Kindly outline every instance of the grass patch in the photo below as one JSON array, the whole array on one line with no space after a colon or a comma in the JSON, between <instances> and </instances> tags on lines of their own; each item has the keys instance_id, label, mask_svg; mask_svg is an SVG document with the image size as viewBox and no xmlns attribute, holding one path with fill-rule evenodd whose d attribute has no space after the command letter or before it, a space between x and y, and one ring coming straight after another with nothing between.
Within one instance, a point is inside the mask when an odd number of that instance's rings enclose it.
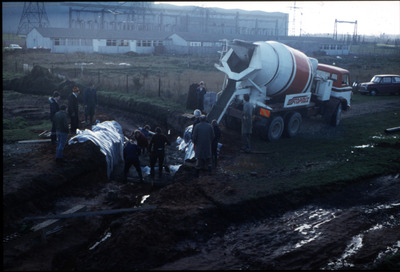
<instances>
[{"instance_id":1,"label":"grass patch","mask_svg":"<svg viewBox=\"0 0 400 272\"><path fill-rule=\"evenodd\" d=\"M310 139L299 135L294 138L283 138L276 142L265 142L255 136L252 143L254 150L264 151L269 153L249 156L244 155L236 158L235 164L226 169L235 175L247 177L250 172L257 172L257 180L262 183L267 181L275 185L269 193L277 193L297 189L311 188L317 186L333 186L381 175L398 173L400 166L400 134L385 134L384 129L391 127L399 126L400 109L393 111L388 111L370 114L366 114L350 118L343 119L340 126L332 130L330 135Z\"/></svg>"},{"instance_id":2,"label":"grass patch","mask_svg":"<svg viewBox=\"0 0 400 272\"><path fill-rule=\"evenodd\" d=\"M130 93L113 92L105 91L99 91L98 94L100 96L107 97L105 98L113 99L124 102L135 102L146 103L159 106L162 107L171 109L183 112L187 111L184 105L178 103L171 100L164 99L160 97L148 97Z\"/></svg>"},{"instance_id":3,"label":"grass patch","mask_svg":"<svg viewBox=\"0 0 400 272\"><path fill-rule=\"evenodd\" d=\"M47 120L43 120L39 122L30 122L26 120L23 117L19 116L13 119L3 119L3 143L7 143L25 140L34 140L42 138L38 135L45 130L49 130L51 126Z\"/></svg>"}]
</instances>

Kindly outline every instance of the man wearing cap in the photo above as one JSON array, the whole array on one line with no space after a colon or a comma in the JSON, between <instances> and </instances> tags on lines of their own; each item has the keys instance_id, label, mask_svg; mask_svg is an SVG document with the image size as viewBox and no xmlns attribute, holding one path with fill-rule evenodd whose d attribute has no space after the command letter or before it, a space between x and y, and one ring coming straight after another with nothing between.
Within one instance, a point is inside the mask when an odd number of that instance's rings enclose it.
<instances>
[{"instance_id":1,"label":"man wearing cap","mask_svg":"<svg viewBox=\"0 0 400 272\"><path fill-rule=\"evenodd\" d=\"M76 131L79 127L79 118L78 113L79 115L78 106L78 98L79 92L80 92L78 87L74 87L72 92L68 97L68 114L70 118L70 128L71 134L75 135Z\"/></svg>"}]
</instances>

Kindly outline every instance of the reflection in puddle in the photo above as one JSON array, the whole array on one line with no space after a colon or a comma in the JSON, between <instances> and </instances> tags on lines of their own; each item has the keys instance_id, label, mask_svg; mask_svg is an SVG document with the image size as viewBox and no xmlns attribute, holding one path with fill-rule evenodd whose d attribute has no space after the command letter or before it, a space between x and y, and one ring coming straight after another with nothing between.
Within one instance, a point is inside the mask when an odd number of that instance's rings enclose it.
<instances>
[{"instance_id":1,"label":"reflection in puddle","mask_svg":"<svg viewBox=\"0 0 400 272\"><path fill-rule=\"evenodd\" d=\"M363 148L374 147L374 146L370 144L367 144L365 145L353 146L353 148Z\"/></svg>"},{"instance_id":2,"label":"reflection in puddle","mask_svg":"<svg viewBox=\"0 0 400 272\"><path fill-rule=\"evenodd\" d=\"M386 227L394 227L399 225L399 219L392 215L390 215L386 220L382 222L375 225L352 238L351 242L348 244L344 252L340 258L335 261L328 262L326 269L330 269L334 270L353 267L355 266L347 260L354 255L363 247L362 241L364 234L375 231L384 229ZM378 213L386 210L395 209L400 203L395 203L391 204L379 205L372 208L365 208L364 211L367 214ZM400 240L395 245L387 247L384 252L380 252L378 256L373 262L376 263L385 257L389 255L393 255L399 250L400 246Z\"/></svg>"},{"instance_id":3,"label":"reflection in puddle","mask_svg":"<svg viewBox=\"0 0 400 272\"><path fill-rule=\"evenodd\" d=\"M150 197L150 195L144 195L142 198L141 202L139 203L143 204L148 197Z\"/></svg>"},{"instance_id":4,"label":"reflection in puddle","mask_svg":"<svg viewBox=\"0 0 400 272\"><path fill-rule=\"evenodd\" d=\"M99 241L95 243L92 247L89 248L89 250L93 250L95 248L101 243L103 242L110 237L111 237L111 232L107 232L105 236Z\"/></svg>"},{"instance_id":5,"label":"reflection in puddle","mask_svg":"<svg viewBox=\"0 0 400 272\"><path fill-rule=\"evenodd\" d=\"M397 139L399 138L398 135L381 135L377 136L372 136L372 139Z\"/></svg>"},{"instance_id":6,"label":"reflection in puddle","mask_svg":"<svg viewBox=\"0 0 400 272\"><path fill-rule=\"evenodd\" d=\"M335 269L354 267L354 265L348 262L347 259L353 255L355 255L362 246L362 243L363 235L361 234L358 235L353 237L351 241L347 246L344 253L342 255L339 259L333 262L328 263L328 269L330 269L337 270Z\"/></svg>"},{"instance_id":7,"label":"reflection in puddle","mask_svg":"<svg viewBox=\"0 0 400 272\"><path fill-rule=\"evenodd\" d=\"M293 230L300 232L299 233L304 236L303 239L295 244L294 248L298 248L315 240L321 235L321 232L317 232L317 229L322 225L332 220L335 216L335 211L329 210L319 209L317 210L305 211L300 214L308 217L307 222L298 226L298 227ZM298 216L299 214L294 213Z\"/></svg>"}]
</instances>

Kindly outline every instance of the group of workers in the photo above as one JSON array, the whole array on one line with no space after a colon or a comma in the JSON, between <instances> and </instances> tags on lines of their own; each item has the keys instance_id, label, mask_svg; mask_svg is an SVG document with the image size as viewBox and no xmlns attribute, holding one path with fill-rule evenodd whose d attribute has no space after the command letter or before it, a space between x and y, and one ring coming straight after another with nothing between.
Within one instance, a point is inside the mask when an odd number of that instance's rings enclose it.
<instances>
[{"instance_id":1,"label":"group of workers","mask_svg":"<svg viewBox=\"0 0 400 272\"><path fill-rule=\"evenodd\" d=\"M150 177L154 181L156 163L158 162L158 178L162 177L164 167L168 169L164 164L165 156L165 150L166 146L171 144L159 126L155 129L155 133L150 131L150 126L148 124L142 128L135 130L130 136L124 147L124 156L125 164L123 174L123 179L126 183L128 173L131 166L134 166L138 174L140 182L143 182L143 174L140 165L139 155L148 153L150 160ZM194 112L194 121L192 127L192 132L191 139L194 145L196 162L195 169L195 175L197 178L202 169L208 170L210 176L212 173L212 168L217 166L218 148L218 143L221 137L221 131L216 119L209 123L205 115L197 108Z\"/></svg>"},{"instance_id":2,"label":"group of workers","mask_svg":"<svg viewBox=\"0 0 400 272\"><path fill-rule=\"evenodd\" d=\"M130 139L125 143L123 154L125 162L124 171L124 181L127 181L127 175L132 164L137 171L141 182L143 181L143 176L140 164L139 155L148 153L150 161L150 177L154 180L155 172L155 166L158 161L158 177L161 178L163 172L166 146L171 144L167 137L163 134L160 127L156 127L155 132L152 132L150 126L148 125L136 130L130 135ZM201 102L206 92L203 82L200 82L198 90L198 104L199 108L194 111L194 121L192 127L192 133L191 137L194 147L196 161L195 172L195 176L199 177L199 172L203 169L207 170L210 175L212 174L212 168L217 166L218 150L218 143L221 137L221 131L216 120L214 120L210 123L202 112L203 106ZM49 99L50 105L50 118L52 122L51 137L52 143L57 143L56 154L56 162L66 162L63 158L63 151L68 138L68 133L75 135L76 131L79 127L78 108L78 96L80 92L79 87L74 87L72 92L68 97L68 107L64 105L59 106L60 96L59 92L55 91ZM244 95L244 106L242 120L242 134L245 152L251 152L250 142L252 126L252 109L248 95ZM90 87L85 89L84 97L85 119L86 125L88 117L91 125L93 124L93 118L97 102L97 97L96 90L93 83L90 83ZM68 116L70 120L70 128L68 125Z\"/></svg>"},{"instance_id":3,"label":"group of workers","mask_svg":"<svg viewBox=\"0 0 400 272\"><path fill-rule=\"evenodd\" d=\"M52 97L49 98L50 108L50 119L52 123L51 136L51 142L57 145L56 150L56 163L62 163L66 162L63 157L63 151L67 141L69 133L76 136L76 131L79 127L79 111L78 96L80 92L79 88L75 86L68 97L68 105L59 105L61 97L59 91L54 91ZM85 89L83 98L84 102L85 116L85 123L88 124L87 121L89 117L90 125L94 125L93 120L97 103L97 93L93 82L91 82L89 87Z\"/></svg>"},{"instance_id":4,"label":"group of workers","mask_svg":"<svg viewBox=\"0 0 400 272\"><path fill-rule=\"evenodd\" d=\"M132 164L138 172L140 182L143 182L143 176L142 171L140 166L140 162L139 155L148 153L150 161L150 176L153 181L155 174L155 166L158 161L158 177L161 178L163 173L165 154L165 150L166 146L171 144L167 137L162 132L160 127L155 127L155 133L150 130L151 129L149 125L147 125L142 128L135 130L131 135L129 140L125 144L123 153L124 157L125 164L123 173L124 177L123 178L125 183L127 180L127 175Z\"/></svg>"}]
</instances>

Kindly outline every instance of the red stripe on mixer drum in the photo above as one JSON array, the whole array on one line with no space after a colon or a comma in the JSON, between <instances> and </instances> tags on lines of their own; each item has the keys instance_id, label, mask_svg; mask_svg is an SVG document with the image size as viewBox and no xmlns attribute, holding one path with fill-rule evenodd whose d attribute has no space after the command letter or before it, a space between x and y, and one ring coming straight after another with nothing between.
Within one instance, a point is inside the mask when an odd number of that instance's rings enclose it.
<instances>
[{"instance_id":1,"label":"red stripe on mixer drum","mask_svg":"<svg viewBox=\"0 0 400 272\"><path fill-rule=\"evenodd\" d=\"M288 88L286 92L286 94L292 94L305 92L309 86L311 82L311 69L307 56L296 50L292 50L290 49L295 59L295 64L296 66L295 71L295 75L294 79L291 84Z\"/></svg>"}]
</instances>

